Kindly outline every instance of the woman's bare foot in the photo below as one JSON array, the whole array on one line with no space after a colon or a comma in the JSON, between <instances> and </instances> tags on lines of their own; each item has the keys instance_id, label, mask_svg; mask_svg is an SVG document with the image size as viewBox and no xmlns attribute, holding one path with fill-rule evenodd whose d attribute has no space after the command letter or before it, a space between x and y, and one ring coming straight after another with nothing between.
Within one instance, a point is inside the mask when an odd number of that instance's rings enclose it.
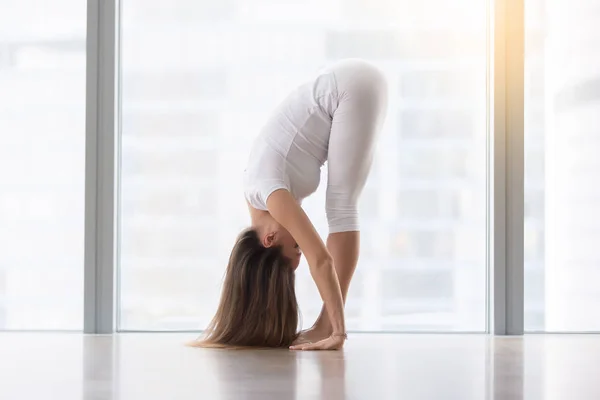
<instances>
[{"instance_id":1,"label":"woman's bare foot","mask_svg":"<svg viewBox=\"0 0 600 400\"><path fill-rule=\"evenodd\" d=\"M294 342L293 345L308 343L315 343L330 336L332 333L331 329L321 327L316 324L314 326L308 329L301 331L298 337Z\"/></svg>"}]
</instances>

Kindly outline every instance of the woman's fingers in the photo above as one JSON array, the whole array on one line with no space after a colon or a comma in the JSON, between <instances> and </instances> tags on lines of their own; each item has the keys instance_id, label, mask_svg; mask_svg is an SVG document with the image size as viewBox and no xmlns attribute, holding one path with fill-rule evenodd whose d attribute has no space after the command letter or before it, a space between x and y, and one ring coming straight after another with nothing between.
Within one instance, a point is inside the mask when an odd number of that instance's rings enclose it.
<instances>
[{"instance_id":1,"label":"woman's fingers","mask_svg":"<svg viewBox=\"0 0 600 400\"><path fill-rule=\"evenodd\" d=\"M325 340L321 340L321 341L315 343L307 342L291 346L290 349L293 350L307 350L320 349L322 344Z\"/></svg>"},{"instance_id":2,"label":"woman's fingers","mask_svg":"<svg viewBox=\"0 0 600 400\"><path fill-rule=\"evenodd\" d=\"M306 344L310 344L313 343L309 341L309 340L302 337L298 337L292 344L292 346L296 346Z\"/></svg>"},{"instance_id":3,"label":"woman's fingers","mask_svg":"<svg viewBox=\"0 0 600 400\"><path fill-rule=\"evenodd\" d=\"M320 349L322 348L320 344L322 342L318 342L316 343L305 343L297 345L291 346L290 349L293 350L313 350Z\"/></svg>"},{"instance_id":4,"label":"woman's fingers","mask_svg":"<svg viewBox=\"0 0 600 400\"><path fill-rule=\"evenodd\" d=\"M338 339L328 338L315 343L308 343L290 346L290 350L336 350L342 347L343 342L340 343Z\"/></svg>"}]
</instances>

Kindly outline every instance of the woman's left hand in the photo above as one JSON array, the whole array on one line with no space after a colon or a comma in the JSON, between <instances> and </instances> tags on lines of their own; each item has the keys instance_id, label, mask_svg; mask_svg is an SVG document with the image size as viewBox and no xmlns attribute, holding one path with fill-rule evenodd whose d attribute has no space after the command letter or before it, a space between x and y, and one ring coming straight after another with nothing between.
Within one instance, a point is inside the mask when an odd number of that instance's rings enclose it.
<instances>
[{"instance_id":1,"label":"woman's left hand","mask_svg":"<svg viewBox=\"0 0 600 400\"><path fill-rule=\"evenodd\" d=\"M332 336L314 343L306 343L290 346L290 350L337 350L342 349L345 341L345 338L341 336Z\"/></svg>"}]
</instances>

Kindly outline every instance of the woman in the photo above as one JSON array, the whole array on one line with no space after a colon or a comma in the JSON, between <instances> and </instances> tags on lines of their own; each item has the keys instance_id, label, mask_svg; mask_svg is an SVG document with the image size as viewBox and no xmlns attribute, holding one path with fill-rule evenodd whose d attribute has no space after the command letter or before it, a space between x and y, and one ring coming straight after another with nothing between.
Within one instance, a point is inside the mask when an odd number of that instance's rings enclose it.
<instances>
[{"instance_id":1,"label":"woman","mask_svg":"<svg viewBox=\"0 0 600 400\"><path fill-rule=\"evenodd\" d=\"M383 121L387 103L387 88L383 74L369 63L358 60L345 60L331 66L292 92L274 112L254 144L245 173L245 195L252 223L238 238L231 253L218 310L199 346L240 346L285 347L292 345L291 349L311 350L341 349L347 336L344 318L344 302L359 256L359 223L357 203L371 168L377 133ZM324 304L320 315L312 328L297 334L298 310L294 286L294 274L303 252ZM301 207L302 200L316 191L320 180L320 169L328 160L328 174L326 196L326 211L330 234L325 245Z\"/></svg>"}]
</instances>

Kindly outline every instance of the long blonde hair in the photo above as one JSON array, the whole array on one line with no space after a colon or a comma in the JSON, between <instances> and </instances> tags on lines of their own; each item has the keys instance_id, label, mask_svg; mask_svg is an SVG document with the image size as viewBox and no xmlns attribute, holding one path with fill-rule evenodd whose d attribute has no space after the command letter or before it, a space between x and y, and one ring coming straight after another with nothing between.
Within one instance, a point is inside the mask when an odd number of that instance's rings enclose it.
<instances>
[{"instance_id":1,"label":"long blonde hair","mask_svg":"<svg viewBox=\"0 0 600 400\"><path fill-rule=\"evenodd\" d=\"M215 315L204 333L202 338L189 344L198 347L289 347L297 337L298 319L298 307L295 291L295 273L289 260L282 253L282 249L278 246L267 248L262 245L256 229L248 228L239 235L231 252L225 276L219 305Z\"/></svg>"}]
</instances>

